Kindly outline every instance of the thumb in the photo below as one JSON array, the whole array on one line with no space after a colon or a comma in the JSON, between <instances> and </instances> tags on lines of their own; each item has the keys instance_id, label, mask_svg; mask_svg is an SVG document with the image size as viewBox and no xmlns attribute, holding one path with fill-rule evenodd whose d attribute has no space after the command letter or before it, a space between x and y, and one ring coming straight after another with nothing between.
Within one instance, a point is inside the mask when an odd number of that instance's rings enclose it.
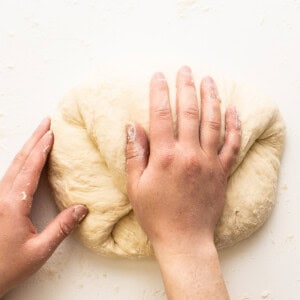
<instances>
[{"instance_id":1,"label":"thumb","mask_svg":"<svg viewBox=\"0 0 300 300\"><path fill-rule=\"evenodd\" d=\"M147 136L143 128L139 124L131 123L126 126L127 135L126 156L127 185L130 187L136 183L142 174L147 165L149 152L149 148Z\"/></svg>"},{"instance_id":2,"label":"thumb","mask_svg":"<svg viewBox=\"0 0 300 300\"><path fill-rule=\"evenodd\" d=\"M73 230L85 217L88 213L87 207L83 205L76 205L68 208L64 210L59 214L56 217L42 232L35 237L35 241L31 241L34 245L37 252L37 257L44 259L48 259L61 242L70 234Z\"/></svg>"}]
</instances>

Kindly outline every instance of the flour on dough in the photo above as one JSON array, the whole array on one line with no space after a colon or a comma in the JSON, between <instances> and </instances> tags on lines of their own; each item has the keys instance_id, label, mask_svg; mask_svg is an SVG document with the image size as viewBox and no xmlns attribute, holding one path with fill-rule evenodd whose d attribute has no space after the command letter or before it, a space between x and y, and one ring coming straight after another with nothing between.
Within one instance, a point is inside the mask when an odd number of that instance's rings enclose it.
<instances>
[{"instance_id":1,"label":"flour on dough","mask_svg":"<svg viewBox=\"0 0 300 300\"><path fill-rule=\"evenodd\" d=\"M136 220L126 194L125 159L124 151L126 139L125 124L134 121L139 123L148 131L148 96L149 82L145 77L135 82L123 79L119 80L115 79L101 81L97 84L86 85L74 89L64 98L52 119L52 128L55 138L49 166L49 178L58 208L63 209L76 203L85 204L89 209L89 214L77 230L76 234L85 246L102 255L113 255L133 257L148 256L154 254L149 241ZM218 248L228 247L248 237L265 222L274 206L278 174L284 139L284 125L276 105L268 98L255 93L243 86L215 76L221 100L223 129L221 143L224 136L224 111L228 105L236 105L242 124L242 142L241 149L229 180L224 212L215 232L215 241ZM168 78L172 97L172 108L174 120L175 116L174 102L175 86L173 78ZM201 76L195 76L196 86L199 86Z\"/></svg>"}]
</instances>

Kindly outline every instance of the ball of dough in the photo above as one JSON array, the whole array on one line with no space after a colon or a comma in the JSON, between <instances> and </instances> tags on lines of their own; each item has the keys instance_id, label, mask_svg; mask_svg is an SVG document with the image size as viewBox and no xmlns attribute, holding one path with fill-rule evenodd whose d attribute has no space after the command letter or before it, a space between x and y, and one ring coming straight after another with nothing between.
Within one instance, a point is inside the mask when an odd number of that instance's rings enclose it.
<instances>
[{"instance_id":1,"label":"ball of dough","mask_svg":"<svg viewBox=\"0 0 300 300\"><path fill-rule=\"evenodd\" d=\"M133 257L149 256L153 254L149 240L137 222L128 199L126 190L125 151L126 138L125 125L133 121L140 123L147 132L149 124L149 81L141 79L135 83L128 80L107 79L97 83L78 87L71 91L63 100L52 118L52 127L55 139L49 162L49 178L57 205L61 210L73 204L85 204L89 210L89 214L76 231L76 235L85 246L100 254ZM224 111L228 105L236 105L241 120L242 128L242 140L241 149L229 180L224 211L215 232L215 241L217 248L228 247L248 237L264 223L270 214L275 201L277 181L284 138L284 125L276 105L266 97L258 95L242 85L238 85L231 81L216 78L221 103L222 117L222 132L220 142L220 148L224 138ZM173 119L176 123L175 106L175 83L168 78L170 88ZM201 76L195 76L195 83L198 88Z\"/></svg>"}]
</instances>

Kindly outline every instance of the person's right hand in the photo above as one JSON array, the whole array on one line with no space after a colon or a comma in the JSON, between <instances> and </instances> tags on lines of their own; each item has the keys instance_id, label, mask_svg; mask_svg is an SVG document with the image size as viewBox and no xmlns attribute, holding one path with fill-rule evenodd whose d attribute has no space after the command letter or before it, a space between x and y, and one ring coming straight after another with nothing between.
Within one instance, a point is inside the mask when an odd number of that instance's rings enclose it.
<instances>
[{"instance_id":1,"label":"person's right hand","mask_svg":"<svg viewBox=\"0 0 300 300\"><path fill-rule=\"evenodd\" d=\"M169 296L176 295L179 299L186 298L190 299L194 297L206 299L211 296L218 298L217 290L222 291L219 287L225 289L221 279L218 261L213 240L215 228L223 210L228 176L239 150L241 135L240 123L235 108L228 108L225 119L226 133L223 147L219 150L221 122L220 103L216 86L212 78L207 77L202 81L200 90L201 98L201 117L199 113L197 95L190 68L184 66L177 74L177 123L178 135L174 135L172 116L170 106L168 87L165 77L160 73L155 74L150 84L150 116L149 143L146 134L142 127L137 124L132 124L127 126L127 186L128 194L138 221L150 239L162 270ZM219 283L209 293L199 293L194 284L206 287L199 276L204 276L202 280ZM199 265L200 261L215 267L203 274L205 266ZM176 276L184 276L184 274L194 278L183 278L176 280ZM201 282L193 282L196 276ZM185 287L187 280L190 288Z\"/></svg>"}]
</instances>

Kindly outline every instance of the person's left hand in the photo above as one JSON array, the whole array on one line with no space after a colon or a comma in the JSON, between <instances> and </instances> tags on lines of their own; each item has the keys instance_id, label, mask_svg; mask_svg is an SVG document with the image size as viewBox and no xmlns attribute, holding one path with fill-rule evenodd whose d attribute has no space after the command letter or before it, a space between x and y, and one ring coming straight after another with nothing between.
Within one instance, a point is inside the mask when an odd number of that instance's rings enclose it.
<instances>
[{"instance_id":1,"label":"person's left hand","mask_svg":"<svg viewBox=\"0 0 300 300\"><path fill-rule=\"evenodd\" d=\"M40 268L52 254L57 247L71 232L82 219L87 215L88 211L86 207L82 205L77 205L70 207L63 211L39 234L29 218L33 196L38 184L41 172L46 161L54 139L52 131L50 131L50 119L46 118L35 131L32 136L17 155L8 169L0 183L0 297L15 285L29 276Z\"/></svg>"}]
</instances>

